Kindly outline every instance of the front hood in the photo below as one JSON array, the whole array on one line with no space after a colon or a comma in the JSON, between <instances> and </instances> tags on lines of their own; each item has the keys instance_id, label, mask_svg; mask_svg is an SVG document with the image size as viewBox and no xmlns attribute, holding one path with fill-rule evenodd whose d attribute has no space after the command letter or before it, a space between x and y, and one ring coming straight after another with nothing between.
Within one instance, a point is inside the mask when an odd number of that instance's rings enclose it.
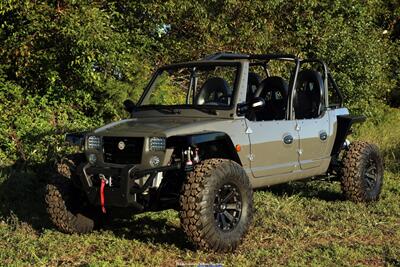
<instances>
[{"instance_id":1,"label":"front hood","mask_svg":"<svg viewBox=\"0 0 400 267\"><path fill-rule=\"evenodd\" d=\"M215 124L218 122L223 122L232 121L232 120L203 118L186 118L178 117L180 118L173 117L169 118L163 117L158 118L135 118L122 120L108 124L94 131L95 135L106 136L130 136L134 137L145 136L163 136L168 137L172 135L179 135L187 133L197 133L210 131L210 129L215 129Z\"/></svg>"}]
</instances>

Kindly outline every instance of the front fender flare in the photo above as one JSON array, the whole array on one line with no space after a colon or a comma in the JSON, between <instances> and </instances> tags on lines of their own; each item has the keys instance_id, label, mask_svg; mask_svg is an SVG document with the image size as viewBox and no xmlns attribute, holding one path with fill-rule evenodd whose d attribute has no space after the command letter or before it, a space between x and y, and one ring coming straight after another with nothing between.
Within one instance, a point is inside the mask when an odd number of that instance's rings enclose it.
<instances>
[{"instance_id":1,"label":"front fender flare","mask_svg":"<svg viewBox=\"0 0 400 267\"><path fill-rule=\"evenodd\" d=\"M199 133L184 135L172 136L167 139L167 148L179 147L184 148L189 146L196 147L201 147L206 149L207 145L212 143L216 145L221 148L221 153L224 153L225 158L233 160L239 164L242 165L234 145L229 135L223 132L206 132L204 133Z\"/></svg>"}]
</instances>

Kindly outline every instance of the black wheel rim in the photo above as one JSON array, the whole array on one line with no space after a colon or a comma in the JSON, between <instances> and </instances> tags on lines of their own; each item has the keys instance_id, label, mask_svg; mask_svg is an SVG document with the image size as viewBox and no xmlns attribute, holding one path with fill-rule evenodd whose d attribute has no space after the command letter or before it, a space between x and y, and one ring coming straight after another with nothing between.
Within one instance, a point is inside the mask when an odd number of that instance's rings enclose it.
<instances>
[{"instance_id":1,"label":"black wheel rim","mask_svg":"<svg viewBox=\"0 0 400 267\"><path fill-rule=\"evenodd\" d=\"M364 179L366 183L367 189L368 190L372 190L375 188L377 181L378 177L377 170L377 166L376 162L372 159L371 158L368 162L364 176Z\"/></svg>"},{"instance_id":2,"label":"black wheel rim","mask_svg":"<svg viewBox=\"0 0 400 267\"><path fill-rule=\"evenodd\" d=\"M242 199L238 187L233 184L229 183L225 184L217 191L214 202L214 218L217 226L220 230L225 231L230 231L234 229L239 222L242 211Z\"/></svg>"}]
</instances>

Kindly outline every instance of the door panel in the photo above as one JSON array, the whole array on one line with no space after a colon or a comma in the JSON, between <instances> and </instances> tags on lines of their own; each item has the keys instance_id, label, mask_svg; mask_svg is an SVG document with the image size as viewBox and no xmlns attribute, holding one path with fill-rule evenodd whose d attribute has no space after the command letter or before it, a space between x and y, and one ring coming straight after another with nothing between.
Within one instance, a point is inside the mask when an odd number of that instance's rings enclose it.
<instances>
[{"instance_id":1,"label":"door panel","mask_svg":"<svg viewBox=\"0 0 400 267\"><path fill-rule=\"evenodd\" d=\"M300 143L299 158L301 169L307 169L319 167L321 164L322 160L329 156L328 145L333 137L332 129L330 129L329 116L328 112L325 112L324 116L320 118L310 119L297 120L299 134L300 138Z\"/></svg>"},{"instance_id":2,"label":"door panel","mask_svg":"<svg viewBox=\"0 0 400 267\"><path fill-rule=\"evenodd\" d=\"M289 173L295 170L298 166L299 133L296 130L296 121L289 121L285 120L279 121L258 121L256 122L247 120L246 123L248 128L247 132L250 140L250 165L253 176L257 178Z\"/></svg>"}]
</instances>

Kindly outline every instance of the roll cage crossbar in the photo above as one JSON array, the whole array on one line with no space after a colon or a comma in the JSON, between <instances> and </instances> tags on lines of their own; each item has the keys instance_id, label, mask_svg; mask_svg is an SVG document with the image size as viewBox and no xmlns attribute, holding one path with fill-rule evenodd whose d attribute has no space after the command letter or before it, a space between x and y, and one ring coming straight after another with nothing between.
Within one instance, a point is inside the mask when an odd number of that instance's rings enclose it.
<instances>
[{"instance_id":1,"label":"roll cage crossbar","mask_svg":"<svg viewBox=\"0 0 400 267\"><path fill-rule=\"evenodd\" d=\"M241 59L258 60L265 60L278 59L283 60L294 61L298 58L296 56L288 54L239 54L235 53L219 52L221 53L217 53L210 55L206 56L203 60L233 60L237 59L237 60Z\"/></svg>"}]
</instances>

